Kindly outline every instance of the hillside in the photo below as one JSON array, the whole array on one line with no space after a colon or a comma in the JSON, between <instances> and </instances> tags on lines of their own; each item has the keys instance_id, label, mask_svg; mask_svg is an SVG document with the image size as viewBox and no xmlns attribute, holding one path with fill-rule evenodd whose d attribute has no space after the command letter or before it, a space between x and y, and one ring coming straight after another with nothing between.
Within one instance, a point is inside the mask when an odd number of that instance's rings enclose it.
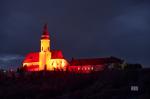
<instances>
[{"instance_id":1,"label":"hillside","mask_svg":"<svg viewBox=\"0 0 150 99\"><path fill-rule=\"evenodd\" d=\"M89 74L77 74L62 72L45 72L35 73L37 72L26 74L19 74L9 77L8 75L2 74L0 76L0 99L11 99L9 98L18 99L149 99L150 97L150 69L143 69L139 70L125 70L127 71L119 70L106 70L102 72L97 72ZM131 91L131 86L138 86L138 91Z\"/></svg>"}]
</instances>

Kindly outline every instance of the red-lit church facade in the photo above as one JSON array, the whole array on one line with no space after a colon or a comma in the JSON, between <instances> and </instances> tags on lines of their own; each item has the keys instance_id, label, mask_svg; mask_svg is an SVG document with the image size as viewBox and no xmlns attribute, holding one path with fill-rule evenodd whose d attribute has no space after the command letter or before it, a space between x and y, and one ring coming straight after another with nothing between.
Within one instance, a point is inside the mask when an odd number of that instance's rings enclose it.
<instances>
[{"instance_id":1,"label":"red-lit church facade","mask_svg":"<svg viewBox=\"0 0 150 99\"><path fill-rule=\"evenodd\" d=\"M48 30L48 27L46 23L44 26L43 32L41 38L41 48L40 52L34 52L28 53L23 61L23 68L27 71L44 71L42 70L51 71L66 71L78 73L88 73L96 71L101 71L108 67L109 65L116 64L121 64L123 61L117 58L113 57L100 58L84 59L72 59L71 61L67 61L64 57L61 50L51 50L50 47L50 38Z\"/></svg>"}]
</instances>

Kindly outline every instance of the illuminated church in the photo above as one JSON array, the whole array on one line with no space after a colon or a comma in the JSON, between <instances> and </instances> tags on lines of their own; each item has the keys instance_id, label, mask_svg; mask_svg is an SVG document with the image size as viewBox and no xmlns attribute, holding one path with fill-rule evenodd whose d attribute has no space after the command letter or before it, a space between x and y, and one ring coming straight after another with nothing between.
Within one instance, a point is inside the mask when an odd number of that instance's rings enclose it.
<instances>
[{"instance_id":1,"label":"illuminated church","mask_svg":"<svg viewBox=\"0 0 150 99\"><path fill-rule=\"evenodd\" d=\"M23 69L24 67L26 71L41 71L45 70L50 71L67 71L79 73L89 73L95 71L99 71L103 70L109 66L113 65L114 64L119 64L123 63L123 61L117 58L113 57L96 58L88 59L90 58L84 59L74 59L74 58L69 62L65 59L63 55L61 50L51 50L50 47L50 37L48 31L48 27L46 23L44 26L43 33L41 37L41 48L40 52L34 52L28 53L23 61Z\"/></svg>"},{"instance_id":2,"label":"illuminated church","mask_svg":"<svg viewBox=\"0 0 150 99\"><path fill-rule=\"evenodd\" d=\"M50 47L51 43L50 45L51 40L50 42L50 37L48 32L48 28L47 24L45 24L42 36L41 37L41 48L40 52L35 52L27 54L27 55L24 60L23 63L23 67L26 67L28 71L37 71L48 70L52 71L57 69L65 71L68 64L67 60L65 60L61 51L59 50L51 50Z\"/></svg>"}]
</instances>

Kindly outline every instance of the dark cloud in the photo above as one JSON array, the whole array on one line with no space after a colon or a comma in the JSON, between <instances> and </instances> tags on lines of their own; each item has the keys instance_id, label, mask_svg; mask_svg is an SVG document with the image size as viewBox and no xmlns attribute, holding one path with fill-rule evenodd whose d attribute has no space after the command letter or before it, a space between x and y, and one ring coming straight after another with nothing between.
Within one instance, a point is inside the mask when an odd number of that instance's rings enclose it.
<instances>
[{"instance_id":1,"label":"dark cloud","mask_svg":"<svg viewBox=\"0 0 150 99\"><path fill-rule=\"evenodd\" d=\"M149 52L150 47L149 42L149 36L150 28L149 30L150 25L150 21L149 16L150 18L150 14L149 12L150 8L147 3L142 4L144 3L132 6L130 6L128 7L125 12L113 18L109 27L111 28L112 26L112 29L110 29L110 32L113 31L112 35L110 39L112 39L115 41L110 44L113 45L116 50L120 50L120 51L116 53L118 54L123 57L124 57L129 61L138 62L143 64L147 66L150 64L149 59L150 59Z\"/></svg>"},{"instance_id":2,"label":"dark cloud","mask_svg":"<svg viewBox=\"0 0 150 99\"><path fill-rule=\"evenodd\" d=\"M14 1L6 0L1 0L0 3L1 12L0 17L0 40L1 44L0 51L1 54L15 54L23 56L28 52L39 51L40 45L40 36L42 32L42 27L45 22L48 22L50 34L51 34L52 49L62 49L65 56L69 59L72 57L94 57L109 56L111 55L120 57L130 62L138 62L143 64L147 66L150 65L149 59L150 59L149 55L150 45L148 44L150 41L149 36L150 28L149 30L150 21L149 19L150 15L149 8L150 2L147 0L43 0L45 1L37 0L12 0Z\"/></svg>"},{"instance_id":3,"label":"dark cloud","mask_svg":"<svg viewBox=\"0 0 150 99\"><path fill-rule=\"evenodd\" d=\"M3 69L11 69L9 68L14 69L15 69L19 67L20 65L21 67L21 61L22 61L24 57L20 55L14 54L1 54L0 57L0 68Z\"/></svg>"}]
</instances>

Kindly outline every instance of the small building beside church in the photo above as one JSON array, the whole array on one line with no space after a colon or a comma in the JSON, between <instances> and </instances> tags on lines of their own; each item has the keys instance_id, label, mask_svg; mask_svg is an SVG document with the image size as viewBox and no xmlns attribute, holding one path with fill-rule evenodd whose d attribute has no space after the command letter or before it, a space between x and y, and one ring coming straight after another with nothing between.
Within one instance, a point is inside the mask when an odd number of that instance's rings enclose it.
<instances>
[{"instance_id":1,"label":"small building beside church","mask_svg":"<svg viewBox=\"0 0 150 99\"><path fill-rule=\"evenodd\" d=\"M108 69L110 65L115 64L122 64L123 62L124 61L115 57L105 57L103 58L93 58L79 59L72 59L70 63L70 66L68 67L69 71L80 73L89 73L95 71L101 71L105 69Z\"/></svg>"}]
</instances>

